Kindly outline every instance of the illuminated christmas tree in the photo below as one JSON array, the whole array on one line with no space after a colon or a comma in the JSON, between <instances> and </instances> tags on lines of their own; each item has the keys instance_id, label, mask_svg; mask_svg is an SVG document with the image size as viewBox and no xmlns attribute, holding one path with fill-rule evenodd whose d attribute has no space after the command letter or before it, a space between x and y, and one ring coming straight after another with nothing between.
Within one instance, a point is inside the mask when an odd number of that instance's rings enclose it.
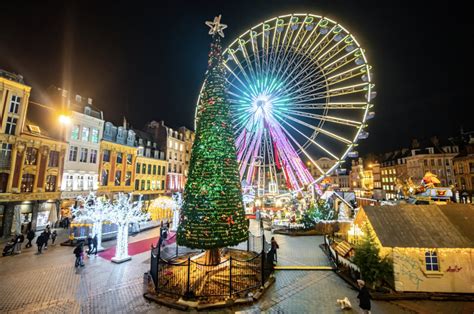
<instances>
[{"instance_id":1,"label":"illuminated christmas tree","mask_svg":"<svg viewBox=\"0 0 474 314\"><path fill-rule=\"evenodd\" d=\"M226 95L225 67L223 63L221 40L222 30L227 26L220 23L220 16L215 18L213 22L205 22L211 29L212 41L205 81L198 108L196 137L193 146L188 179L185 187L184 198L178 230L178 244L193 248L206 249L206 264L216 264L220 262L219 248L236 245L248 238L248 224L243 207L241 189L229 105Z\"/></svg>"}]
</instances>

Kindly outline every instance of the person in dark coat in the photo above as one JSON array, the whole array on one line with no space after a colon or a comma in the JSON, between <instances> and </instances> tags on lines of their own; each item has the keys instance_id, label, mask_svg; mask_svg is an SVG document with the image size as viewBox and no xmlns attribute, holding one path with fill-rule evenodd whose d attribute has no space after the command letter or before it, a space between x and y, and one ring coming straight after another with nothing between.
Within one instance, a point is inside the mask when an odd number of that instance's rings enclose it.
<instances>
[{"instance_id":1,"label":"person in dark coat","mask_svg":"<svg viewBox=\"0 0 474 314\"><path fill-rule=\"evenodd\" d=\"M54 245L57 235L57 234L56 230L54 230L51 235L52 243L52 245Z\"/></svg>"},{"instance_id":2,"label":"person in dark coat","mask_svg":"<svg viewBox=\"0 0 474 314\"><path fill-rule=\"evenodd\" d=\"M87 239L87 244L88 248L87 255L90 255L93 250L93 240L92 235L89 235Z\"/></svg>"},{"instance_id":3,"label":"person in dark coat","mask_svg":"<svg viewBox=\"0 0 474 314\"><path fill-rule=\"evenodd\" d=\"M279 249L279 246L277 242L273 236L271 239L271 249L273 252L274 257L274 261L277 262L277 249Z\"/></svg>"},{"instance_id":4,"label":"person in dark coat","mask_svg":"<svg viewBox=\"0 0 474 314\"><path fill-rule=\"evenodd\" d=\"M88 254L92 254L97 255L98 247L98 238L96 233L92 239L92 243L93 247L91 252Z\"/></svg>"},{"instance_id":5,"label":"person in dark coat","mask_svg":"<svg viewBox=\"0 0 474 314\"><path fill-rule=\"evenodd\" d=\"M84 245L81 241L75 248L73 252L76 258L75 263L75 267L82 266L80 267L84 267L83 258L84 251L83 247Z\"/></svg>"},{"instance_id":6,"label":"person in dark coat","mask_svg":"<svg viewBox=\"0 0 474 314\"><path fill-rule=\"evenodd\" d=\"M44 243L45 247L44 245L45 250L47 250L48 244L48 242L51 236L51 230L48 224L46 227L46 228L43 233L44 235Z\"/></svg>"},{"instance_id":7,"label":"person in dark coat","mask_svg":"<svg viewBox=\"0 0 474 314\"><path fill-rule=\"evenodd\" d=\"M36 241L36 242L38 249L38 254L41 254L42 253L42 249L45 242L45 236L44 232L39 235Z\"/></svg>"},{"instance_id":8,"label":"person in dark coat","mask_svg":"<svg viewBox=\"0 0 474 314\"><path fill-rule=\"evenodd\" d=\"M359 300L359 306L363 311L363 313L370 314L371 306L370 298L370 294L366 286L364 281L359 279L357 282L360 289L357 297Z\"/></svg>"},{"instance_id":9,"label":"person in dark coat","mask_svg":"<svg viewBox=\"0 0 474 314\"><path fill-rule=\"evenodd\" d=\"M35 237L35 232L31 229L30 229L27 234L28 243L24 246L27 248L31 247L32 245L32 241Z\"/></svg>"}]
</instances>

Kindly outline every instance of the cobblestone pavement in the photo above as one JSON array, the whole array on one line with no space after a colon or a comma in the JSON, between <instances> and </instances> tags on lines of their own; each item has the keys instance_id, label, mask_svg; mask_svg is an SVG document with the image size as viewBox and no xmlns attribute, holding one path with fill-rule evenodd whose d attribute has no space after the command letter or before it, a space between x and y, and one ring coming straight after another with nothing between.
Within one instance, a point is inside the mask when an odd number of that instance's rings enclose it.
<instances>
[{"instance_id":1,"label":"cobblestone pavement","mask_svg":"<svg viewBox=\"0 0 474 314\"><path fill-rule=\"evenodd\" d=\"M144 286L144 274L149 268L149 252L133 256L132 261L117 265L98 257L86 259L84 268L75 269L73 248L56 245L50 245L43 255L35 255L36 247L26 249L19 255L0 258L0 313L179 313L179 311L148 302L143 298ZM213 311L223 313L343 313L337 306L336 299L347 296L357 309L357 292L352 289L334 273L330 271L277 271L276 281L257 303L249 306ZM417 302L407 301L396 303L374 301L372 313L410 313L414 312L431 313L472 313L474 309L468 303L456 302ZM317 237L293 238L277 235L276 238L280 245L280 263L324 263L318 246L312 243L322 240ZM131 243L145 238L156 237L159 233L159 229L153 229L130 238ZM115 245L114 240L103 243L106 248ZM345 313L358 313L354 310Z\"/></svg>"}]
</instances>

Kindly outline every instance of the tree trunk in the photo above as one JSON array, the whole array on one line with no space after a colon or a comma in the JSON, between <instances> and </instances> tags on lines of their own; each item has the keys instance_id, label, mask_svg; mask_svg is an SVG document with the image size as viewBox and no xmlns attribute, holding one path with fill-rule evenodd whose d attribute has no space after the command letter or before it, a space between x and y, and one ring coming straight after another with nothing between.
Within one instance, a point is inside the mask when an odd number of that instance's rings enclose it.
<instances>
[{"instance_id":1,"label":"tree trunk","mask_svg":"<svg viewBox=\"0 0 474 314\"><path fill-rule=\"evenodd\" d=\"M102 242L102 221L95 221L93 225L93 236L96 235L97 235L97 249L98 251L102 251L103 249L101 244Z\"/></svg>"},{"instance_id":2,"label":"tree trunk","mask_svg":"<svg viewBox=\"0 0 474 314\"><path fill-rule=\"evenodd\" d=\"M205 264L208 265L216 265L220 263L220 253L219 248L215 248L215 249L206 250L205 253Z\"/></svg>"},{"instance_id":3,"label":"tree trunk","mask_svg":"<svg viewBox=\"0 0 474 314\"><path fill-rule=\"evenodd\" d=\"M118 231L116 249L115 258L120 259L128 258L129 257L128 252L128 224L123 224L118 226Z\"/></svg>"}]
</instances>

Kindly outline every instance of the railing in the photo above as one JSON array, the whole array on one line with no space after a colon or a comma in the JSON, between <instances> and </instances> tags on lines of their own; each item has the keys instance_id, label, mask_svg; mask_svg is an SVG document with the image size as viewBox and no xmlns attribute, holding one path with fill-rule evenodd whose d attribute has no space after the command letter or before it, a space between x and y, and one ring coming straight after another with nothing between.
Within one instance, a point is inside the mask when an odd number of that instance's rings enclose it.
<instances>
[{"instance_id":1,"label":"railing","mask_svg":"<svg viewBox=\"0 0 474 314\"><path fill-rule=\"evenodd\" d=\"M160 292L190 298L223 297L230 297L234 295L240 295L264 285L273 271L273 264L269 264L267 257L270 248L270 244L264 240L264 236L254 236L250 233L247 245L247 251L255 253L253 257L246 259L240 259L233 256L233 249L223 249L228 251L230 257L216 265L206 265L195 261L205 253L183 256L181 261L163 259L162 255L170 255L164 253L161 248L152 246L151 255L150 275L153 280L156 292ZM261 248L260 254L253 250L257 248Z\"/></svg>"}]
</instances>

